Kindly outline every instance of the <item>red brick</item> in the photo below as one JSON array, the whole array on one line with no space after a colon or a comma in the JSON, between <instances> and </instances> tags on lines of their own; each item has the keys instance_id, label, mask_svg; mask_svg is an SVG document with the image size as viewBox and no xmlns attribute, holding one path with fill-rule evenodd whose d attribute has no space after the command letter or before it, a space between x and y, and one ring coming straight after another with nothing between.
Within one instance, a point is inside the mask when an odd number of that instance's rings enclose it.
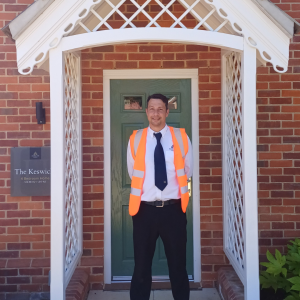
<instances>
[{"instance_id":1,"label":"red brick","mask_svg":"<svg viewBox=\"0 0 300 300\"><path fill-rule=\"evenodd\" d=\"M198 56L200 60L203 59L220 59L221 57L220 53L203 52L199 52Z\"/></svg>"},{"instance_id":2,"label":"red brick","mask_svg":"<svg viewBox=\"0 0 300 300\"><path fill-rule=\"evenodd\" d=\"M281 90L261 90L259 91L258 92L258 97L279 97L281 96L280 91ZM284 96L288 96L286 95L281 95Z\"/></svg>"},{"instance_id":3,"label":"red brick","mask_svg":"<svg viewBox=\"0 0 300 300\"><path fill-rule=\"evenodd\" d=\"M41 257L40 258L44 257L44 251L42 250L33 250L25 251L27 250L23 250L21 251L20 252L20 257L23 258L37 258Z\"/></svg>"},{"instance_id":4,"label":"red brick","mask_svg":"<svg viewBox=\"0 0 300 300\"><path fill-rule=\"evenodd\" d=\"M298 90L283 90L282 92L282 96L285 97L300 97L300 91Z\"/></svg>"},{"instance_id":5,"label":"red brick","mask_svg":"<svg viewBox=\"0 0 300 300\"><path fill-rule=\"evenodd\" d=\"M153 53L152 57L154 61L155 60L174 60L175 56L174 53Z\"/></svg>"},{"instance_id":6,"label":"red brick","mask_svg":"<svg viewBox=\"0 0 300 300\"><path fill-rule=\"evenodd\" d=\"M20 219L20 225L23 226L34 226L43 225L43 219L33 218L29 219Z\"/></svg>"},{"instance_id":7,"label":"red brick","mask_svg":"<svg viewBox=\"0 0 300 300\"><path fill-rule=\"evenodd\" d=\"M123 53L105 53L105 60L127 60L127 54Z\"/></svg>"},{"instance_id":8,"label":"red brick","mask_svg":"<svg viewBox=\"0 0 300 300\"><path fill-rule=\"evenodd\" d=\"M294 223L292 222L273 222L272 225L272 229L294 229Z\"/></svg>"},{"instance_id":9,"label":"red brick","mask_svg":"<svg viewBox=\"0 0 300 300\"><path fill-rule=\"evenodd\" d=\"M0 226L17 226L19 222L18 223L18 219L0 219Z\"/></svg>"},{"instance_id":10,"label":"red brick","mask_svg":"<svg viewBox=\"0 0 300 300\"><path fill-rule=\"evenodd\" d=\"M44 258L42 259L33 259L32 262L32 267L50 267L50 259L48 258Z\"/></svg>"},{"instance_id":11,"label":"red brick","mask_svg":"<svg viewBox=\"0 0 300 300\"><path fill-rule=\"evenodd\" d=\"M284 136L283 139L283 143L298 143L300 142L300 138L297 136L292 137L288 137Z\"/></svg>"},{"instance_id":12,"label":"red brick","mask_svg":"<svg viewBox=\"0 0 300 300\"><path fill-rule=\"evenodd\" d=\"M271 176L271 182L293 182L294 180L293 176Z\"/></svg>"},{"instance_id":13,"label":"red brick","mask_svg":"<svg viewBox=\"0 0 300 300\"><path fill-rule=\"evenodd\" d=\"M16 203L0 203L0 210L14 210L18 209L18 204Z\"/></svg>"},{"instance_id":14,"label":"red brick","mask_svg":"<svg viewBox=\"0 0 300 300\"><path fill-rule=\"evenodd\" d=\"M18 258L19 256L19 251L0 251L0 258Z\"/></svg>"},{"instance_id":15,"label":"red brick","mask_svg":"<svg viewBox=\"0 0 300 300\"><path fill-rule=\"evenodd\" d=\"M42 268L32 268L28 269L19 269L20 276L21 275L42 275L42 270L43 272Z\"/></svg>"},{"instance_id":16,"label":"red brick","mask_svg":"<svg viewBox=\"0 0 300 300\"><path fill-rule=\"evenodd\" d=\"M171 44L167 45L163 45L162 50L164 52L184 52L185 48L185 46L180 44Z\"/></svg>"},{"instance_id":17,"label":"red brick","mask_svg":"<svg viewBox=\"0 0 300 300\"><path fill-rule=\"evenodd\" d=\"M291 82L271 82L269 85L270 89L291 89Z\"/></svg>"},{"instance_id":18,"label":"red brick","mask_svg":"<svg viewBox=\"0 0 300 300\"><path fill-rule=\"evenodd\" d=\"M275 237L283 237L283 232L281 231L277 231L271 230L273 231L261 231L260 233L260 237L261 237L265 238L264 237L268 238Z\"/></svg>"},{"instance_id":19,"label":"red brick","mask_svg":"<svg viewBox=\"0 0 300 300\"><path fill-rule=\"evenodd\" d=\"M30 232L30 227L24 227L18 226L20 227L9 227L7 228L7 232L9 235L16 234L25 234Z\"/></svg>"},{"instance_id":20,"label":"red brick","mask_svg":"<svg viewBox=\"0 0 300 300\"><path fill-rule=\"evenodd\" d=\"M280 78L279 74L265 75L265 74L263 75L257 75L257 81L264 81L268 82L275 81L279 81L279 76ZM279 88L277 85L277 89Z\"/></svg>"},{"instance_id":21,"label":"red brick","mask_svg":"<svg viewBox=\"0 0 300 300\"><path fill-rule=\"evenodd\" d=\"M115 48L116 52L137 52L138 50L138 45L130 44L124 44L120 45L116 45Z\"/></svg>"},{"instance_id":22,"label":"red brick","mask_svg":"<svg viewBox=\"0 0 300 300\"><path fill-rule=\"evenodd\" d=\"M157 45L141 45L143 46L139 46L139 52L161 52L161 46ZM165 49L164 47L164 51L166 51Z\"/></svg>"},{"instance_id":23,"label":"red brick","mask_svg":"<svg viewBox=\"0 0 300 300\"><path fill-rule=\"evenodd\" d=\"M290 207L278 206L274 206L272 207L271 208L271 212L276 214L280 213L278 214L293 214L294 212L294 207Z\"/></svg>"},{"instance_id":24,"label":"red brick","mask_svg":"<svg viewBox=\"0 0 300 300\"><path fill-rule=\"evenodd\" d=\"M280 128L281 126L280 127L280 122L278 121L259 121L258 124L258 128Z\"/></svg>"},{"instance_id":25,"label":"red brick","mask_svg":"<svg viewBox=\"0 0 300 300\"><path fill-rule=\"evenodd\" d=\"M296 190L300 190L300 183L284 183L284 189L287 190L294 190L292 191Z\"/></svg>"},{"instance_id":26,"label":"red brick","mask_svg":"<svg viewBox=\"0 0 300 300\"><path fill-rule=\"evenodd\" d=\"M163 61L163 68L183 68L184 66L184 61Z\"/></svg>"},{"instance_id":27,"label":"red brick","mask_svg":"<svg viewBox=\"0 0 300 300\"><path fill-rule=\"evenodd\" d=\"M18 274L18 269L1 269L0 272L0 276L3 276L7 277L12 276L17 276Z\"/></svg>"},{"instance_id":28,"label":"red brick","mask_svg":"<svg viewBox=\"0 0 300 300\"><path fill-rule=\"evenodd\" d=\"M300 230L285 230L284 233L284 237L295 238L297 238L299 236Z\"/></svg>"},{"instance_id":29,"label":"red brick","mask_svg":"<svg viewBox=\"0 0 300 300\"><path fill-rule=\"evenodd\" d=\"M282 215L280 214L261 214L260 217L260 221L282 221ZM275 229L280 229L278 228L272 228Z\"/></svg>"},{"instance_id":30,"label":"red brick","mask_svg":"<svg viewBox=\"0 0 300 300\"><path fill-rule=\"evenodd\" d=\"M131 61L117 61L116 63L116 67L121 69L124 68L124 69L127 68L137 68L137 62Z\"/></svg>"},{"instance_id":31,"label":"red brick","mask_svg":"<svg viewBox=\"0 0 300 300\"><path fill-rule=\"evenodd\" d=\"M82 53L82 59L85 60L89 59L92 60L102 60L103 58L103 54L101 53Z\"/></svg>"},{"instance_id":32,"label":"red brick","mask_svg":"<svg viewBox=\"0 0 300 300\"><path fill-rule=\"evenodd\" d=\"M151 54L147 53L129 53L128 56L128 60L150 60L151 58Z\"/></svg>"},{"instance_id":33,"label":"red brick","mask_svg":"<svg viewBox=\"0 0 300 300\"><path fill-rule=\"evenodd\" d=\"M291 191L271 191L271 197L277 197L281 198L284 197L289 198L293 197L293 192Z\"/></svg>"},{"instance_id":34,"label":"red brick","mask_svg":"<svg viewBox=\"0 0 300 300\"><path fill-rule=\"evenodd\" d=\"M196 60L198 56L198 54L196 53L176 53L176 60Z\"/></svg>"},{"instance_id":35,"label":"red brick","mask_svg":"<svg viewBox=\"0 0 300 300\"><path fill-rule=\"evenodd\" d=\"M15 268L30 267L31 263L31 260L29 259L8 259L7 264L7 268Z\"/></svg>"},{"instance_id":36,"label":"red brick","mask_svg":"<svg viewBox=\"0 0 300 300\"><path fill-rule=\"evenodd\" d=\"M30 243L8 243L7 246L7 250L19 250L30 249L31 247L30 248Z\"/></svg>"},{"instance_id":37,"label":"red brick","mask_svg":"<svg viewBox=\"0 0 300 300\"><path fill-rule=\"evenodd\" d=\"M91 49L93 53L94 52L112 52L114 51L114 47L113 45L109 45L107 46L95 47Z\"/></svg>"},{"instance_id":38,"label":"red brick","mask_svg":"<svg viewBox=\"0 0 300 300\"><path fill-rule=\"evenodd\" d=\"M30 283L30 277L23 277L17 276L19 277L8 277L7 280L7 284L23 284Z\"/></svg>"},{"instance_id":39,"label":"red brick","mask_svg":"<svg viewBox=\"0 0 300 300\"><path fill-rule=\"evenodd\" d=\"M295 214L288 214L283 216L283 221L298 221L299 223L300 219L300 215L299 214L293 215Z\"/></svg>"},{"instance_id":40,"label":"red brick","mask_svg":"<svg viewBox=\"0 0 300 300\"><path fill-rule=\"evenodd\" d=\"M195 45L186 45L186 51L193 52L204 51L204 52L208 51L208 47L207 46Z\"/></svg>"},{"instance_id":41,"label":"red brick","mask_svg":"<svg viewBox=\"0 0 300 300\"><path fill-rule=\"evenodd\" d=\"M114 62L112 61L93 61L91 62L91 66L92 68L96 68L98 69L83 69L82 72L83 75L97 75L99 74L99 70L98 68L103 69L112 69L114 65Z\"/></svg>"}]
</instances>

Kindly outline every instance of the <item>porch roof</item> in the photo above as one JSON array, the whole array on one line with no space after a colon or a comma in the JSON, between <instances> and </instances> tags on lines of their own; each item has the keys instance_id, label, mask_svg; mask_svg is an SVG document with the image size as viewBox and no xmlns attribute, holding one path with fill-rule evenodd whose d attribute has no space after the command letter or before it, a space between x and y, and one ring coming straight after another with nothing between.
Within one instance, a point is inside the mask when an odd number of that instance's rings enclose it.
<instances>
[{"instance_id":1,"label":"porch roof","mask_svg":"<svg viewBox=\"0 0 300 300\"><path fill-rule=\"evenodd\" d=\"M56 0L36 0L31 5L18 16L11 21L5 26L1 30L8 36L15 41L36 19L45 12L45 10ZM297 21L282 10L275 4L268 0L250 0L254 3L263 11L265 15L273 21L281 30L286 32L291 37L295 34L300 32L300 25Z\"/></svg>"},{"instance_id":2,"label":"porch roof","mask_svg":"<svg viewBox=\"0 0 300 300\"><path fill-rule=\"evenodd\" d=\"M195 13L197 21L209 30L240 36L244 36L249 44L257 49L257 57L262 63L271 62L277 72L285 72L287 68L289 55L288 46L294 34L300 32L300 24L271 2L267 0L239 0L238 6L236 0L200 0L178 0L191 14ZM56 48L62 37L94 31L98 31L99 26L94 28L95 18L99 23L99 8L104 3L112 5L116 8L123 0L76 0L72 1L66 0L37 0L17 17L1 29L5 34L16 41L18 67L20 74L30 74L35 66L47 69L48 53L51 48ZM95 29L90 30L89 26Z\"/></svg>"}]
</instances>

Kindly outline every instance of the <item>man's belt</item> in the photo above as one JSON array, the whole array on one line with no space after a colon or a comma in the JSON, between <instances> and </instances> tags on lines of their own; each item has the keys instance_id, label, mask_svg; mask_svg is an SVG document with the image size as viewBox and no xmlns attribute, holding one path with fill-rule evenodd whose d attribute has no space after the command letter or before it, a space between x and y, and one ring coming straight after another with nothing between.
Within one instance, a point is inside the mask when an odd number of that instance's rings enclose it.
<instances>
[{"instance_id":1,"label":"man's belt","mask_svg":"<svg viewBox=\"0 0 300 300\"><path fill-rule=\"evenodd\" d=\"M159 200L155 201L141 201L141 203L157 207L162 207L173 204L177 204L181 202L181 199L172 199L164 201Z\"/></svg>"}]
</instances>

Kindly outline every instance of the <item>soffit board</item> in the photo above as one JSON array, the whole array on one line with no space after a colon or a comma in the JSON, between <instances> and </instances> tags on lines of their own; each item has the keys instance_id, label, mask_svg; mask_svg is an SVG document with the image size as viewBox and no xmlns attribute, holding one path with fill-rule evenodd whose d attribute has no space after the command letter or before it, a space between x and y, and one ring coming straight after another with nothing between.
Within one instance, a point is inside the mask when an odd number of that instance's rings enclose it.
<instances>
[{"instance_id":1,"label":"soffit board","mask_svg":"<svg viewBox=\"0 0 300 300\"><path fill-rule=\"evenodd\" d=\"M21 74L29 74L33 70L34 66L43 64L48 57L48 53L50 49L56 47L59 43L62 37L82 33L89 31L85 25L93 27L95 22L100 22L90 10L101 10L104 6L105 0L52 0L48 7L16 38L18 69ZM287 70L290 36L286 31L280 28L255 4L250 0L205 0L201 0L194 8L193 12L199 16L207 10L212 8L216 9L214 13L205 24L213 30L217 24L224 22L225 23L219 32L238 35L243 35L250 45L256 48L264 60L272 63L276 71L283 72ZM194 0L178 0L184 6L193 4ZM114 5L118 5L121 0L110 0ZM281 66L282 70L278 70L277 66Z\"/></svg>"}]
</instances>

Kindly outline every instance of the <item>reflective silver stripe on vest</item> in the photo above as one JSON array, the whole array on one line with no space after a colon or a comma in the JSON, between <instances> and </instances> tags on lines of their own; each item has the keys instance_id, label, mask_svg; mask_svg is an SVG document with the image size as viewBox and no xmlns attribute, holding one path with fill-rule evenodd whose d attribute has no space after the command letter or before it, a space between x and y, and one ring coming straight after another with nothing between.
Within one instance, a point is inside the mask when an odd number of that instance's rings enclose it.
<instances>
[{"instance_id":1,"label":"reflective silver stripe on vest","mask_svg":"<svg viewBox=\"0 0 300 300\"><path fill-rule=\"evenodd\" d=\"M140 196L141 192L141 190L140 189L132 188L131 189L131 194L135 196Z\"/></svg>"},{"instance_id":2,"label":"reflective silver stripe on vest","mask_svg":"<svg viewBox=\"0 0 300 300\"><path fill-rule=\"evenodd\" d=\"M184 169L181 169L177 170L177 176L180 176L178 177L183 176L185 175L185 173Z\"/></svg>"},{"instance_id":3,"label":"reflective silver stripe on vest","mask_svg":"<svg viewBox=\"0 0 300 300\"><path fill-rule=\"evenodd\" d=\"M181 151L182 157L183 159L185 156L184 148L181 132L179 128L172 128L174 129L174 133L179 145Z\"/></svg>"},{"instance_id":4,"label":"reflective silver stripe on vest","mask_svg":"<svg viewBox=\"0 0 300 300\"><path fill-rule=\"evenodd\" d=\"M188 192L188 186L183 186L185 187L181 187L181 194L184 194Z\"/></svg>"},{"instance_id":5,"label":"reflective silver stripe on vest","mask_svg":"<svg viewBox=\"0 0 300 300\"><path fill-rule=\"evenodd\" d=\"M144 176L144 171L137 170L133 170L133 176L140 178L143 178Z\"/></svg>"},{"instance_id":6,"label":"reflective silver stripe on vest","mask_svg":"<svg viewBox=\"0 0 300 300\"><path fill-rule=\"evenodd\" d=\"M134 142L134 155L136 156L137 151L138 147L139 144L142 136L143 130L144 129L141 129L137 131Z\"/></svg>"}]
</instances>

